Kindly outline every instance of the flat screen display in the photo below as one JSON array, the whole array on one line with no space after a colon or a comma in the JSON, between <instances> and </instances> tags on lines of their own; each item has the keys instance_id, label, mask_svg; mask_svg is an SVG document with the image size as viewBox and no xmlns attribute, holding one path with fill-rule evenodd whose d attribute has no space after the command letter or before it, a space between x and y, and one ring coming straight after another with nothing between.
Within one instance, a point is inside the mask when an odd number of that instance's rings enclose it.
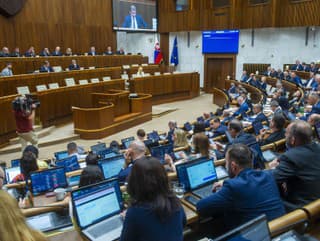
<instances>
[{"instance_id":1,"label":"flat screen display","mask_svg":"<svg viewBox=\"0 0 320 241\"><path fill-rule=\"evenodd\" d=\"M113 0L113 30L128 31L157 32L157 0L137 0L133 1L127 0Z\"/></svg>"},{"instance_id":2,"label":"flat screen display","mask_svg":"<svg viewBox=\"0 0 320 241\"><path fill-rule=\"evenodd\" d=\"M239 43L239 30L220 30L216 31L203 31L202 34L202 52L205 53L238 53Z\"/></svg>"}]
</instances>

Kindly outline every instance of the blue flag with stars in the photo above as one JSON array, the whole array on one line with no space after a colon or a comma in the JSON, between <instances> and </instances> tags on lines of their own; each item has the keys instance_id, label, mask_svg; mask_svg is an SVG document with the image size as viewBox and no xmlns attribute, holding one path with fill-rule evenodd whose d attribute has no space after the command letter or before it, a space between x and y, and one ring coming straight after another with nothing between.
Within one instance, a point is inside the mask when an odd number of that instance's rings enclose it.
<instances>
[{"instance_id":1,"label":"blue flag with stars","mask_svg":"<svg viewBox=\"0 0 320 241\"><path fill-rule=\"evenodd\" d=\"M178 50L177 37L175 37L174 42L174 43L171 55L170 63L175 65L176 67L179 63L178 54Z\"/></svg>"}]
</instances>

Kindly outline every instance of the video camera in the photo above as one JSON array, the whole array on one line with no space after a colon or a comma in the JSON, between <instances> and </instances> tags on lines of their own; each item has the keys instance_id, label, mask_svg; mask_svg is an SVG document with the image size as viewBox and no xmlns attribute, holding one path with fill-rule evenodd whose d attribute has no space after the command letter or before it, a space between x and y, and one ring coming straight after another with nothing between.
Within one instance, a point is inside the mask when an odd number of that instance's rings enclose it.
<instances>
[{"instance_id":1,"label":"video camera","mask_svg":"<svg viewBox=\"0 0 320 241\"><path fill-rule=\"evenodd\" d=\"M12 103L12 107L14 111L22 111L27 113L33 111L31 110L40 107L40 103L38 100L34 100L32 97L32 95L24 95L26 96L22 96L15 98L13 102Z\"/></svg>"}]
</instances>

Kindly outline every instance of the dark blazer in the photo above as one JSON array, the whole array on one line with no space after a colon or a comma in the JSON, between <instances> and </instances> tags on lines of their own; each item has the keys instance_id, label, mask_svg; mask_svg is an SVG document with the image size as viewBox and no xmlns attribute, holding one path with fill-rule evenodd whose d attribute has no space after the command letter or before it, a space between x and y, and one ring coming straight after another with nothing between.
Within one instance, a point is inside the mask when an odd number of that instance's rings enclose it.
<instances>
[{"instance_id":1,"label":"dark blazer","mask_svg":"<svg viewBox=\"0 0 320 241\"><path fill-rule=\"evenodd\" d=\"M186 216L182 207L178 210L172 215L163 221L161 221L157 215L152 209L151 207L146 204L144 205L135 205L128 208L125 218L121 236L119 241L183 241L183 229L186 222Z\"/></svg>"},{"instance_id":2,"label":"dark blazer","mask_svg":"<svg viewBox=\"0 0 320 241\"><path fill-rule=\"evenodd\" d=\"M301 64L297 65L295 64L291 66L291 70L303 71L303 66Z\"/></svg>"},{"instance_id":3,"label":"dark blazer","mask_svg":"<svg viewBox=\"0 0 320 241\"><path fill-rule=\"evenodd\" d=\"M77 63L76 66L72 64L70 65L69 66L69 70L80 70L80 67Z\"/></svg>"},{"instance_id":4,"label":"dark blazer","mask_svg":"<svg viewBox=\"0 0 320 241\"><path fill-rule=\"evenodd\" d=\"M227 126L223 125L225 124L220 124L220 126L216 129L212 129L213 136L210 138L218 137L216 136L224 135L227 130Z\"/></svg>"},{"instance_id":5,"label":"dark blazer","mask_svg":"<svg viewBox=\"0 0 320 241\"><path fill-rule=\"evenodd\" d=\"M273 172L275 179L278 184L287 183L287 191L284 198L289 202L294 204L303 206L307 204L312 201L316 200L320 198L320 145L315 143L305 145L291 148L282 155L281 155L279 159L280 163L277 167Z\"/></svg>"},{"instance_id":6,"label":"dark blazer","mask_svg":"<svg viewBox=\"0 0 320 241\"><path fill-rule=\"evenodd\" d=\"M266 122L268 124L269 123L268 119L265 115L265 114L261 112L262 113L259 113L256 117L253 122Z\"/></svg>"},{"instance_id":7,"label":"dark blazer","mask_svg":"<svg viewBox=\"0 0 320 241\"><path fill-rule=\"evenodd\" d=\"M296 78L292 78L289 80L297 85L302 86L302 82L300 77L298 76L294 77Z\"/></svg>"},{"instance_id":8,"label":"dark blazer","mask_svg":"<svg viewBox=\"0 0 320 241\"><path fill-rule=\"evenodd\" d=\"M52 56L62 56L63 55L62 52L58 52L54 51L53 53L52 51Z\"/></svg>"},{"instance_id":9,"label":"dark blazer","mask_svg":"<svg viewBox=\"0 0 320 241\"><path fill-rule=\"evenodd\" d=\"M233 116L237 116L246 112L250 109L249 108L248 104L244 101L243 103L239 108L233 115Z\"/></svg>"},{"instance_id":10,"label":"dark blazer","mask_svg":"<svg viewBox=\"0 0 320 241\"><path fill-rule=\"evenodd\" d=\"M12 52L10 56L13 57L20 57L20 55L21 57L20 52Z\"/></svg>"},{"instance_id":11,"label":"dark blazer","mask_svg":"<svg viewBox=\"0 0 320 241\"><path fill-rule=\"evenodd\" d=\"M314 68L310 68L310 72L312 72L316 73L318 70L318 68L316 67L312 67Z\"/></svg>"},{"instance_id":12,"label":"dark blazer","mask_svg":"<svg viewBox=\"0 0 320 241\"><path fill-rule=\"evenodd\" d=\"M28 51L25 53L25 57L35 57L35 53L29 52Z\"/></svg>"},{"instance_id":13,"label":"dark blazer","mask_svg":"<svg viewBox=\"0 0 320 241\"><path fill-rule=\"evenodd\" d=\"M88 52L88 55L93 56L99 55L96 53L98 52Z\"/></svg>"},{"instance_id":14,"label":"dark blazer","mask_svg":"<svg viewBox=\"0 0 320 241\"><path fill-rule=\"evenodd\" d=\"M305 85L303 86L307 87L310 81L310 88L314 88L317 87L318 83L316 81L314 77L310 79L305 83Z\"/></svg>"},{"instance_id":15,"label":"dark blazer","mask_svg":"<svg viewBox=\"0 0 320 241\"><path fill-rule=\"evenodd\" d=\"M40 70L38 71L43 72L54 72L53 68L51 66L47 67L45 66L41 66Z\"/></svg>"},{"instance_id":16,"label":"dark blazer","mask_svg":"<svg viewBox=\"0 0 320 241\"><path fill-rule=\"evenodd\" d=\"M43 50L40 54L40 56L51 56L50 53L48 53L44 51Z\"/></svg>"},{"instance_id":17,"label":"dark blazer","mask_svg":"<svg viewBox=\"0 0 320 241\"><path fill-rule=\"evenodd\" d=\"M283 128L282 130L271 133L267 138L260 141L259 142L260 146L266 145L277 141L285 138L285 131Z\"/></svg>"},{"instance_id":18,"label":"dark blazer","mask_svg":"<svg viewBox=\"0 0 320 241\"><path fill-rule=\"evenodd\" d=\"M135 16L137 24L138 25L137 28L147 28L147 24L144 20L140 15L137 15ZM124 22L122 26L123 27L127 28L131 28L132 23L131 22L131 15L127 15L125 18Z\"/></svg>"},{"instance_id":19,"label":"dark blazer","mask_svg":"<svg viewBox=\"0 0 320 241\"><path fill-rule=\"evenodd\" d=\"M224 181L223 186L221 190L204 199L200 200L197 204L197 209L201 216L214 216L215 214L224 213L225 223L229 228L235 227L256 217L263 214L266 214L268 221L272 220L285 214L284 207L281 200L277 186L270 171L258 171L251 169L244 169L236 177Z\"/></svg>"},{"instance_id":20,"label":"dark blazer","mask_svg":"<svg viewBox=\"0 0 320 241\"><path fill-rule=\"evenodd\" d=\"M248 76L246 75L241 75L240 80L242 82L246 82L248 80Z\"/></svg>"},{"instance_id":21,"label":"dark blazer","mask_svg":"<svg viewBox=\"0 0 320 241\"><path fill-rule=\"evenodd\" d=\"M113 52L105 52L105 55L113 55Z\"/></svg>"}]
</instances>

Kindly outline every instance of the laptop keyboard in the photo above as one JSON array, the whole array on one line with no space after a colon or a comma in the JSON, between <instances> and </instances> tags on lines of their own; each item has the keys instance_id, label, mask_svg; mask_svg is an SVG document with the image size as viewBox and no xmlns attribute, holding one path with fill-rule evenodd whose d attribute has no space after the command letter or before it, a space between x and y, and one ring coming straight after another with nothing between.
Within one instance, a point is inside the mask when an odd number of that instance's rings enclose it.
<instances>
[{"instance_id":1,"label":"laptop keyboard","mask_svg":"<svg viewBox=\"0 0 320 241\"><path fill-rule=\"evenodd\" d=\"M201 198L204 198L210 196L212 193L212 185L208 185L193 191L193 193Z\"/></svg>"},{"instance_id":2,"label":"laptop keyboard","mask_svg":"<svg viewBox=\"0 0 320 241\"><path fill-rule=\"evenodd\" d=\"M116 217L106 221L102 223L97 225L87 232L95 238L97 238L110 232L121 227L123 223L121 217L117 216Z\"/></svg>"}]
</instances>

